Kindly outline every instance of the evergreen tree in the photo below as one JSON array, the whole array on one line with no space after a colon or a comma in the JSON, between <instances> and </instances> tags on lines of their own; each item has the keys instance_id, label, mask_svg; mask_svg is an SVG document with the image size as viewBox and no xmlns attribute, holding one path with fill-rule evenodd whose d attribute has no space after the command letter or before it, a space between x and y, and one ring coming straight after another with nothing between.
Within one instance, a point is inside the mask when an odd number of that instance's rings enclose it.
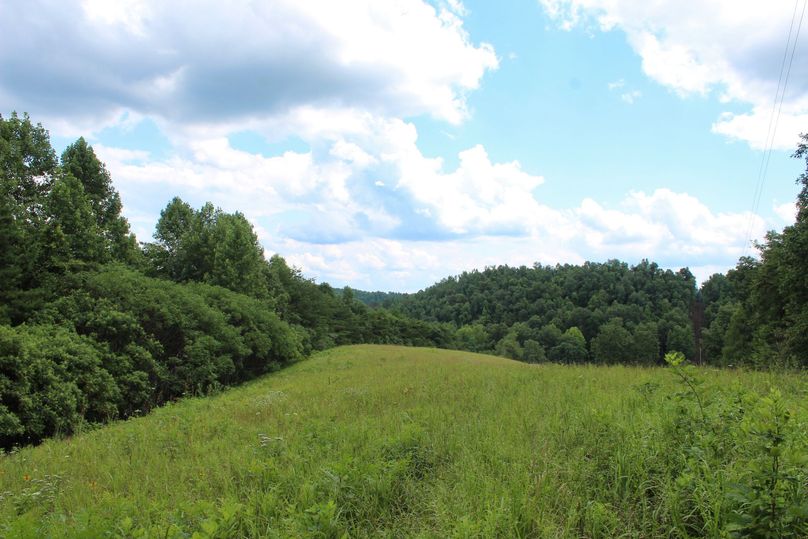
<instances>
[{"instance_id":1,"label":"evergreen tree","mask_svg":"<svg viewBox=\"0 0 808 539\"><path fill-rule=\"evenodd\" d=\"M264 275L265 261L262 249L250 223L240 212L234 214L221 214L216 221L212 236L213 246L211 269L206 278L207 282L255 297L264 297L268 294Z\"/></svg>"},{"instance_id":2,"label":"evergreen tree","mask_svg":"<svg viewBox=\"0 0 808 539\"><path fill-rule=\"evenodd\" d=\"M85 193L81 182L69 173L57 178L45 201L45 210L48 217L44 230L44 242L46 258L45 265L51 269L61 269L71 260L101 263L108 260L103 241L90 201Z\"/></svg>"},{"instance_id":3,"label":"evergreen tree","mask_svg":"<svg viewBox=\"0 0 808 539\"><path fill-rule=\"evenodd\" d=\"M97 157L93 149L82 137L66 148L61 157L61 166L63 173L71 175L80 181L93 213L98 230L106 242L105 248L113 259L133 264L138 261L137 244L130 231L128 221L121 216L122 205L119 193L114 188L111 176L106 167Z\"/></svg>"},{"instance_id":4,"label":"evergreen tree","mask_svg":"<svg viewBox=\"0 0 808 539\"><path fill-rule=\"evenodd\" d=\"M12 113L9 119L4 119L0 114L0 193L5 197L9 197L19 212L18 217L28 219L37 216L43 199L48 190L57 166L56 155L50 144L49 133L39 124L33 125L26 113L21 119L16 113Z\"/></svg>"}]
</instances>

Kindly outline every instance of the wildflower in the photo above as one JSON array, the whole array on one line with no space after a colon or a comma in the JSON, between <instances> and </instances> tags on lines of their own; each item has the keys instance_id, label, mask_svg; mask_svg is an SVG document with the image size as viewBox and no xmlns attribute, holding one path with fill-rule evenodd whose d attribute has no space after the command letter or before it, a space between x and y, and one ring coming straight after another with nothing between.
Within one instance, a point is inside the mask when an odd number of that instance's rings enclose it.
<instances>
[{"instance_id":1,"label":"wildflower","mask_svg":"<svg viewBox=\"0 0 808 539\"><path fill-rule=\"evenodd\" d=\"M28 474L24 474L23 479L25 481L29 481L31 480L31 476Z\"/></svg>"}]
</instances>

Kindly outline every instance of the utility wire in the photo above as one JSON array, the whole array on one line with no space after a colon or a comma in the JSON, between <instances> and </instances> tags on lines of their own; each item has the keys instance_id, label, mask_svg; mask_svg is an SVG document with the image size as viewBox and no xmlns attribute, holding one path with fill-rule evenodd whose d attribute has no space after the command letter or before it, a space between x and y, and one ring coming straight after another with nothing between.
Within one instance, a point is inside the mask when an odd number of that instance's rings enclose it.
<instances>
[{"instance_id":1,"label":"utility wire","mask_svg":"<svg viewBox=\"0 0 808 539\"><path fill-rule=\"evenodd\" d=\"M791 69L808 1L804 0L803 5L794 40L792 45L791 41L799 0L796 0L782 61L778 83L766 137L764 144L764 148L753 198L752 209L749 216L746 238L744 243L743 256L746 256L751 241L753 221L758 209L761 198L776 134ZM785 71L785 79L783 76L786 60L790 46L791 50L788 67Z\"/></svg>"}]
</instances>

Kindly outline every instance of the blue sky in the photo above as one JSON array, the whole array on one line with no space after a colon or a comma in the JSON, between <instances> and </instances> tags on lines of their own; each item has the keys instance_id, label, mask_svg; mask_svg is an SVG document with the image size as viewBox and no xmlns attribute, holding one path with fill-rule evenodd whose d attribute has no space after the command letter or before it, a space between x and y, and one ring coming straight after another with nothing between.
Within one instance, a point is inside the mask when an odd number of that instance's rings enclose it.
<instances>
[{"instance_id":1,"label":"blue sky","mask_svg":"<svg viewBox=\"0 0 808 539\"><path fill-rule=\"evenodd\" d=\"M48 128L58 151L81 135L90 141L111 172L138 239L148 242L161 209L175 194L197 206L208 200L228 211L242 211L252 221L268 254L279 253L316 280L366 289L415 291L451 274L496 264L575 263L619 258L633 264L646 257L673 269L687 265L700 279L733 266L752 240L792 222L800 162L790 158L798 133L808 131L808 29L798 38L774 137L769 145L771 113L793 14L797 21L806 1L669 0L647 3L626 0L424 1L235 1L225 6L209 1L159 3L155 0L0 2L0 112L25 111ZM764 149L772 148L760 202L753 205Z\"/></svg>"}]
</instances>

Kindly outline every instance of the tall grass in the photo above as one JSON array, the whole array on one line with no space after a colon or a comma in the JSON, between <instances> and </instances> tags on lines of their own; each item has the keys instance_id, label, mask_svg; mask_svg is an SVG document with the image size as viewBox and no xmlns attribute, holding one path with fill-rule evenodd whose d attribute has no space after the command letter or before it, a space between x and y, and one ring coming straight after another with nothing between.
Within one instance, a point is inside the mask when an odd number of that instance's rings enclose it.
<instances>
[{"instance_id":1,"label":"tall grass","mask_svg":"<svg viewBox=\"0 0 808 539\"><path fill-rule=\"evenodd\" d=\"M808 421L806 376L705 370L697 372L704 422L687 388L667 369L580 366L530 365L470 353L384 346L353 346L330 350L249 384L214 397L184 400L138 418L0 457L0 537L24 537L636 537L751 536L744 518L766 525L755 511L755 493L771 455L765 450L766 402L754 396L778 388L778 405L790 415L781 439L783 479L775 489L782 525L800 529L799 500L808 490L805 473L796 460L804 454ZM794 522L782 520L791 510Z\"/></svg>"}]
</instances>

